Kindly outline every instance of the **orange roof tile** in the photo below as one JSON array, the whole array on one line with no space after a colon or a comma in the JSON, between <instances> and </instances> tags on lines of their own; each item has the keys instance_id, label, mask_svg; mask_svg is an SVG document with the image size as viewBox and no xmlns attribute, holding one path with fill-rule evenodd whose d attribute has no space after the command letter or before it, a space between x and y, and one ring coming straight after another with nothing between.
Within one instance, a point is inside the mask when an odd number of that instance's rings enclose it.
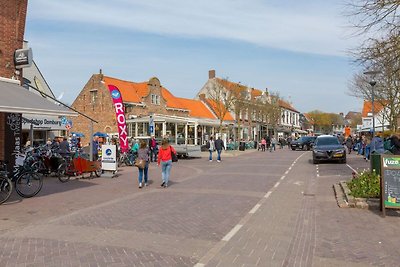
<instances>
[{"instance_id":1,"label":"orange roof tile","mask_svg":"<svg viewBox=\"0 0 400 267\"><path fill-rule=\"evenodd\" d=\"M279 106L286 109L296 112L300 112L296 110L292 105L287 102L283 100L279 99Z\"/></svg>"},{"instance_id":2,"label":"orange roof tile","mask_svg":"<svg viewBox=\"0 0 400 267\"><path fill-rule=\"evenodd\" d=\"M215 112L218 110L217 106L217 102L211 99L206 99L206 101L209 106L214 112L217 116L218 119L218 112ZM225 121L234 121L234 119L228 110L225 115L223 119ZM221 108L224 108L223 104L221 103L218 105L221 106Z\"/></svg>"},{"instance_id":3,"label":"orange roof tile","mask_svg":"<svg viewBox=\"0 0 400 267\"><path fill-rule=\"evenodd\" d=\"M141 98L148 95L149 91L147 87L147 82L135 83L130 81L126 81L110 77L104 76L103 79L106 85L113 85L117 87L120 91L124 102L134 102L139 103L141 102Z\"/></svg>"},{"instance_id":4,"label":"orange roof tile","mask_svg":"<svg viewBox=\"0 0 400 267\"><path fill-rule=\"evenodd\" d=\"M174 108L183 109L187 109L181 101L170 92L166 88L162 87L161 90L162 97L167 101L167 107Z\"/></svg>"},{"instance_id":5,"label":"orange roof tile","mask_svg":"<svg viewBox=\"0 0 400 267\"><path fill-rule=\"evenodd\" d=\"M189 99L183 98L178 98L179 102L182 103L185 108L189 110L191 118L192 117L200 118L213 119L217 119L215 115L210 111L202 101L198 100Z\"/></svg>"},{"instance_id":6,"label":"orange roof tile","mask_svg":"<svg viewBox=\"0 0 400 267\"><path fill-rule=\"evenodd\" d=\"M221 84L222 86L228 90L236 90L234 91L238 93L238 92L247 91L248 89L248 87L240 84L238 83L231 82L225 79L216 78L217 82ZM251 94L253 98L256 97L260 96L262 95L262 91L258 89L254 88L251 88Z\"/></svg>"},{"instance_id":7,"label":"orange roof tile","mask_svg":"<svg viewBox=\"0 0 400 267\"><path fill-rule=\"evenodd\" d=\"M367 101L365 100L363 104L362 115L362 117L368 117L368 113L372 113L372 103L371 101ZM378 113L382 110L384 106L383 107L382 103L374 101L374 113Z\"/></svg>"}]
</instances>

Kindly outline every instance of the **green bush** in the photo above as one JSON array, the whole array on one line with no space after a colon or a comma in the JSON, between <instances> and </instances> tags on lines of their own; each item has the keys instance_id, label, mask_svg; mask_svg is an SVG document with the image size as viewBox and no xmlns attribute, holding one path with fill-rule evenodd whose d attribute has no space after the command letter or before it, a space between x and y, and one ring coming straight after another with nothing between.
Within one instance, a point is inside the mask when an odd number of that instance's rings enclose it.
<instances>
[{"instance_id":1,"label":"green bush","mask_svg":"<svg viewBox=\"0 0 400 267\"><path fill-rule=\"evenodd\" d=\"M368 198L375 198L380 196L380 177L374 170L371 172L367 170L365 170L360 173L356 175L355 176L351 181L347 182L347 184L351 192L351 195L355 197Z\"/></svg>"}]
</instances>

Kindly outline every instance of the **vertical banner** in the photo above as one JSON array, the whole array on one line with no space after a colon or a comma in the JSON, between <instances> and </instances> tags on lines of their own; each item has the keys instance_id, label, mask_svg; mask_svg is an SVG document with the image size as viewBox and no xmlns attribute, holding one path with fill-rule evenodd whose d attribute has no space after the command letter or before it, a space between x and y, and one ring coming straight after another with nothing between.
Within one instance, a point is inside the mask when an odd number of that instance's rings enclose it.
<instances>
[{"instance_id":1,"label":"vertical banner","mask_svg":"<svg viewBox=\"0 0 400 267\"><path fill-rule=\"evenodd\" d=\"M108 85L108 88L111 95L113 101L116 114L119 136L120 146L121 152L128 152L129 149L128 144L128 137L126 123L125 117L124 106L122 101L122 97L119 90L116 86L112 85Z\"/></svg>"},{"instance_id":2,"label":"vertical banner","mask_svg":"<svg viewBox=\"0 0 400 267\"><path fill-rule=\"evenodd\" d=\"M9 172L12 173L17 166L16 166L15 162L21 151L21 145L22 139L21 141L22 125L22 114L16 113L6 113L6 119L5 124L6 122L5 133L5 140L7 140L5 143L5 157L9 162L7 167ZM33 145L33 140L31 140L31 145Z\"/></svg>"}]
</instances>

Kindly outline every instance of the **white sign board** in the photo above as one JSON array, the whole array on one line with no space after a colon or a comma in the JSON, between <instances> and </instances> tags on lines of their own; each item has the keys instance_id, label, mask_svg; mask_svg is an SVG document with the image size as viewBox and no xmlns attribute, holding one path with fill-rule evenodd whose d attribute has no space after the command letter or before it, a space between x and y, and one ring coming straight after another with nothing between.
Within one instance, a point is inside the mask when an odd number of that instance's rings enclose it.
<instances>
[{"instance_id":1,"label":"white sign board","mask_svg":"<svg viewBox=\"0 0 400 267\"><path fill-rule=\"evenodd\" d=\"M117 164L116 149L116 145L102 145L102 169L105 170L112 171L116 171L117 169Z\"/></svg>"}]
</instances>

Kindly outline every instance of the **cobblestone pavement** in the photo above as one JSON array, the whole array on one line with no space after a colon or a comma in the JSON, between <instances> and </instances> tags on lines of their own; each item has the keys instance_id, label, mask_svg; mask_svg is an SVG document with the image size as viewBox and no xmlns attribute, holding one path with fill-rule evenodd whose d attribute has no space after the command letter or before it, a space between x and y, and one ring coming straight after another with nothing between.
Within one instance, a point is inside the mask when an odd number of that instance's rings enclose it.
<instances>
[{"instance_id":1,"label":"cobblestone pavement","mask_svg":"<svg viewBox=\"0 0 400 267\"><path fill-rule=\"evenodd\" d=\"M122 168L117 178L78 179L62 184L55 178L47 178L39 196L29 199L21 199L16 195L5 205L0 205L0 266L233 266L397 266L400 261L399 245L400 241L395 234L400 225L397 213L391 210L386 218L382 218L377 210L340 209L336 204L331 186L336 181L349 179L352 171L348 166L341 164L310 164L311 152L279 150L271 153L252 151L223 153L223 162L208 162L207 158L181 160L173 166L170 186L166 189L160 188L160 169L152 163L150 167L150 186L141 189L137 188L137 170L129 167ZM355 169L367 168L368 164L355 155L349 155L348 164Z\"/></svg>"}]
</instances>

